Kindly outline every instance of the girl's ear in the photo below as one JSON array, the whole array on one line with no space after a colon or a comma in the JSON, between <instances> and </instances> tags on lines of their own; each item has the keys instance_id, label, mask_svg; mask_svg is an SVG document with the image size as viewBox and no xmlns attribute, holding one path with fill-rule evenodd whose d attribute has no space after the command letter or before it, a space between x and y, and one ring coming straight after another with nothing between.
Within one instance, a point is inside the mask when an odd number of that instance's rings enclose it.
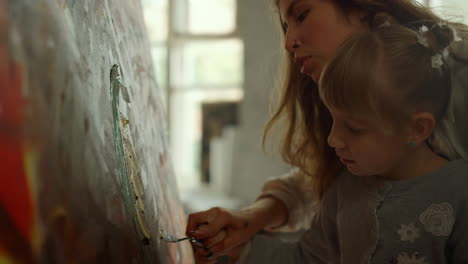
<instances>
[{"instance_id":1,"label":"girl's ear","mask_svg":"<svg viewBox=\"0 0 468 264\"><path fill-rule=\"evenodd\" d=\"M412 145L418 146L420 144L424 143L431 135L435 127L436 123L434 116L428 112L420 112L412 115L410 134L409 142L412 142Z\"/></svg>"}]
</instances>

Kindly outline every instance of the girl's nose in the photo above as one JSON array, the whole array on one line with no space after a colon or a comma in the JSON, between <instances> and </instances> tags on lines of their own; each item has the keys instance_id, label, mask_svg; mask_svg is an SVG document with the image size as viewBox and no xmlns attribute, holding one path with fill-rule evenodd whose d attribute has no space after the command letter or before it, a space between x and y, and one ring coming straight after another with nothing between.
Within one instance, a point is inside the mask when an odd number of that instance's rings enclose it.
<instances>
[{"instance_id":1,"label":"girl's nose","mask_svg":"<svg viewBox=\"0 0 468 264\"><path fill-rule=\"evenodd\" d=\"M327 139L327 141L330 147L337 149L341 149L345 147L344 141L338 136L336 130L335 126L333 126L331 131Z\"/></svg>"}]
</instances>

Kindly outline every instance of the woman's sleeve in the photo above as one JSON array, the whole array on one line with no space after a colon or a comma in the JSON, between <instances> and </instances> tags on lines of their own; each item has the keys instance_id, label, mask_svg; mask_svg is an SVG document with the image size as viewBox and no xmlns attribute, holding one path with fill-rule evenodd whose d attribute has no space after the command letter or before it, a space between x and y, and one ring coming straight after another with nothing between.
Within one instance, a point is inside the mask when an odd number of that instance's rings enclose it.
<instances>
[{"instance_id":1,"label":"woman's sleeve","mask_svg":"<svg viewBox=\"0 0 468 264\"><path fill-rule=\"evenodd\" d=\"M340 259L336 220L337 208L337 188L331 188L324 197L320 206L317 206L316 213L310 223L308 229L302 235L299 241L292 242L284 241L274 234L265 232L265 234L257 234L244 248L240 257L236 263L238 264L265 263L276 264L285 263L289 264L302 263L320 264L327 263L338 263Z\"/></svg>"},{"instance_id":2,"label":"woman's sleeve","mask_svg":"<svg viewBox=\"0 0 468 264\"><path fill-rule=\"evenodd\" d=\"M468 110L468 40L452 43L451 49L460 60L449 59L449 68L451 72L452 80L451 94L447 110L445 114L435 129L430 142L436 153L442 154L452 161L459 158L468 159L468 135L466 132L468 129L468 123L466 117Z\"/></svg>"},{"instance_id":3,"label":"woman's sleeve","mask_svg":"<svg viewBox=\"0 0 468 264\"><path fill-rule=\"evenodd\" d=\"M296 231L302 229L307 229L310 225L312 219L317 209L317 202L314 197L312 187L310 183L306 177L298 168L294 168L288 173L277 179L271 179L264 183L261 194L256 200L266 197L273 197L284 203L288 211L288 221L283 225L278 227L266 229L268 231Z\"/></svg>"}]
</instances>

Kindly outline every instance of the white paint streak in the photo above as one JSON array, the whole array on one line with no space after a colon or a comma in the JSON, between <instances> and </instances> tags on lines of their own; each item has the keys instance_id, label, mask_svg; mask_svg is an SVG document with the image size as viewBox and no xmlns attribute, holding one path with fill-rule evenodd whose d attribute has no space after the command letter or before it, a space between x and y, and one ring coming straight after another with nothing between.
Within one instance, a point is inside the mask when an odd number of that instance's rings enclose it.
<instances>
[{"instance_id":1,"label":"white paint streak","mask_svg":"<svg viewBox=\"0 0 468 264\"><path fill-rule=\"evenodd\" d=\"M108 138L105 137L105 127L104 125L100 125L98 126L97 126L93 129L96 131L97 137L93 137L94 139L98 139L100 144L96 144L96 143L97 142L93 143L100 146L106 144L107 141L108 143ZM101 124L102 122L102 120L100 116L98 115L90 115L93 121L89 123L92 124ZM99 109L99 106L101 105L96 106L94 105L89 109ZM89 105L91 106L92 105L91 101L89 101ZM94 104L99 104L97 100L95 101L96 103Z\"/></svg>"},{"instance_id":2,"label":"white paint streak","mask_svg":"<svg viewBox=\"0 0 468 264\"><path fill-rule=\"evenodd\" d=\"M66 8L63 13L64 13L64 15L65 21L67 25L66 29L67 28L71 34L69 35L73 36L74 39L76 39L76 34L74 29L74 25L70 11L70 9L68 8Z\"/></svg>"},{"instance_id":3,"label":"white paint streak","mask_svg":"<svg viewBox=\"0 0 468 264\"><path fill-rule=\"evenodd\" d=\"M63 11L66 27L65 25L64 29L70 32L67 36L71 36L65 40L68 41L69 46L71 49L72 54L74 58L79 59L80 55L80 52L77 45L75 28L74 25L72 17L69 8L66 8L64 12Z\"/></svg>"},{"instance_id":4,"label":"white paint streak","mask_svg":"<svg viewBox=\"0 0 468 264\"><path fill-rule=\"evenodd\" d=\"M141 170L140 175L143 187L146 191L147 188L148 181L147 177L146 170L142 169ZM144 166L139 166L142 167Z\"/></svg>"},{"instance_id":5,"label":"white paint streak","mask_svg":"<svg viewBox=\"0 0 468 264\"><path fill-rule=\"evenodd\" d=\"M47 46L50 50L51 49L55 48L55 43L53 39L51 38L50 37L47 41Z\"/></svg>"},{"instance_id":6,"label":"white paint streak","mask_svg":"<svg viewBox=\"0 0 468 264\"><path fill-rule=\"evenodd\" d=\"M88 0L84 0L84 9L87 14L89 11L89 1Z\"/></svg>"},{"instance_id":7,"label":"white paint streak","mask_svg":"<svg viewBox=\"0 0 468 264\"><path fill-rule=\"evenodd\" d=\"M88 31L89 45L90 51L93 51L94 49L94 38L92 32L92 31L88 26Z\"/></svg>"},{"instance_id":8,"label":"white paint streak","mask_svg":"<svg viewBox=\"0 0 468 264\"><path fill-rule=\"evenodd\" d=\"M118 43L118 39L120 35L119 32L117 32L112 21L112 16L109 8L108 1L109 0L105 0L104 2L105 4L105 8L107 13L108 21L109 25L113 32L115 37L111 39L113 39L115 46L115 51L117 54L119 65L121 68L121 72L128 72L126 68L125 70L126 65L123 62L119 47Z\"/></svg>"}]
</instances>

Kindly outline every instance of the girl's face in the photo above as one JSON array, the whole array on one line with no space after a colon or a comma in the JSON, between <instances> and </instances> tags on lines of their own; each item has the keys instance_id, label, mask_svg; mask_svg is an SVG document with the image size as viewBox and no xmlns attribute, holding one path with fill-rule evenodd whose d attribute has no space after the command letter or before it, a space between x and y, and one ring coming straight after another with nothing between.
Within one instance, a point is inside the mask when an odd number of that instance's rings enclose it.
<instances>
[{"instance_id":1,"label":"girl's face","mask_svg":"<svg viewBox=\"0 0 468 264\"><path fill-rule=\"evenodd\" d=\"M334 55L340 44L351 34L367 28L361 21L363 14L355 12L344 14L341 10L337 8L332 0L279 0L279 9L283 26L286 31L286 39L285 48L293 54L295 62L299 64L302 72L312 77L317 83L324 66Z\"/></svg>"},{"instance_id":2,"label":"girl's face","mask_svg":"<svg viewBox=\"0 0 468 264\"><path fill-rule=\"evenodd\" d=\"M392 129L392 131L384 130L380 124L370 115L362 117L357 117L340 111L332 107L328 107L333 118L333 126L328 138L328 144L335 149L336 153L340 160L352 174L360 176L371 176L376 175L387 178L398 178L401 171L406 166L407 156L409 146L408 144L410 136L408 130L405 132L404 128Z\"/></svg>"}]
</instances>

